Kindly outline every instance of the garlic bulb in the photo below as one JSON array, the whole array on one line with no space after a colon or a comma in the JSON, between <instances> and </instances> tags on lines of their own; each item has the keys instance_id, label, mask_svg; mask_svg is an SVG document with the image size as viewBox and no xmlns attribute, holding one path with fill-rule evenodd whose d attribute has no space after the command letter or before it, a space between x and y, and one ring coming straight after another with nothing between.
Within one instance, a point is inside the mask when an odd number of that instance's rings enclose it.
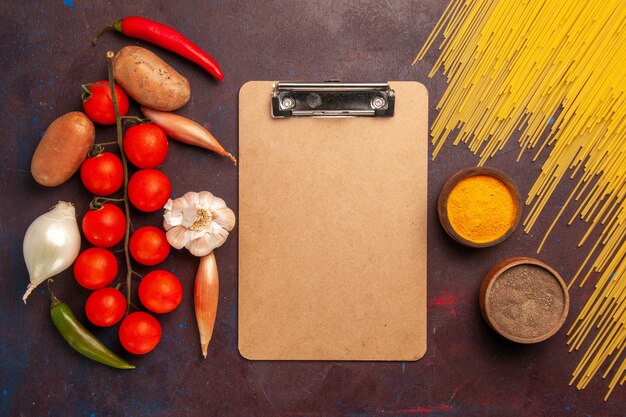
<instances>
[{"instance_id":1,"label":"garlic bulb","mask_svg":"<svg viewBox=\"0 0 626 417\"><path fill-rule=\"evenodd\" d=\"M23 297L24 303L31 292L40 284L47 279L58 274L71 266L79 254L81 243L81 238L76 219L75 209L72 203L60 201L51 210L35 219L26 231L23 243L23 254L30 277L30 282Z\"/></svg>"},{"instance_id":2,"label":"garlic bulb","mask_svg":"<svg viewBox=\"0 0 626 417\"><path fill-rule=\"evenodd\" d=\"M235 216L232 210L228 208L223 200L206 191L198 192L188 192L178 199L168 201L165 205L164 221L163 225L166 232L167 239L171 246L177 249L185 247L195 256L205 256L224 243L235 224Z\"/></svg>"}]
</instances>

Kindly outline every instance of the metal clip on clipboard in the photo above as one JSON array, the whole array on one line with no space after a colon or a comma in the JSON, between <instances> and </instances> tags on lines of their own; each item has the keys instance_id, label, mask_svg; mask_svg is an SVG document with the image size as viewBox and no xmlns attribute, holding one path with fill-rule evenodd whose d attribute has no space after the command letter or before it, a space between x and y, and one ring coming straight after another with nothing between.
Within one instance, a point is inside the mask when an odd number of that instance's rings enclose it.
<instances>
[{"instance_id":1,"label":"metal clip on clipboard","mask_svg":"<svg viewBox=\"0 0 626 417\"><path fill-rule=\"evenodd\" d=\"M273 84L272 101L272 118L309 117L329 118L336 117L390 117L394 115L395 101L395 92L390 87L388 83L344 83L333 81L317 83L285 82L277 82Z\"/></svg>"}]
</instances>

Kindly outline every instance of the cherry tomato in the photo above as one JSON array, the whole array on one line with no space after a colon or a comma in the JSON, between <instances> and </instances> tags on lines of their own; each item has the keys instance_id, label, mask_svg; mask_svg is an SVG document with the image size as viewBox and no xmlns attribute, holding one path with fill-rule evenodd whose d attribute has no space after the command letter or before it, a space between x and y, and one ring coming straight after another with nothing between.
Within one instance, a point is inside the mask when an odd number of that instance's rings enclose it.
<instances>
[{"instance_id":1,"label":"cherry tomato","mask_svg":"<svg viewBox=\"0 0 626 417\"><path fill-rule=\"evenodd\" d=\"M85 236L89 242L95 246L105 248L109 248L116 245L124 238L126 230L126 217L120 208L112 204L106 203L101 208L94 210L89 210L84 216L82 222L82 229Z\"/></svg>"},{"instance_id":2,"label":"cherry tomato","mask_svg":"<svg viewBox=\"0 0 626 417\"><path fill-rule=\"evenodd\" d=\"M99 196L108 196L118 191L123 184L124 178L124 170L122 162L119 157L112 153L108 152L104 152L96 156L88 158L81 164L80 175L81 179L85 187L92 193Z\"/></svg>"},{"instance_id":3,"label":"cherry tomato","mask_svg":"<svg viewBox=\"0 0 626 417\"><path fill-rule=\"evenodd\" d=\"M115 257L109 250L97 247L93 247L86 250L79 255L75 261L73 270L77 282L85 288L93 290L103 288L114 280L118 272L118 263Z\"/></svg>"},{"instance_id":4,"label":"cherry tomato","mask_svg":"<svg viewBox=\"0 0 626 417\"><path fill-rule=\"evenodd\" d=\"M90 91L91 95L85 93L83 97L83 108L88 117L96 123L108 125L116 123L115 111L111 97L109 83L107 80L101 80L87 87ZM129 101L123 90L115 83L114 89L120 115L123 116L127 114L129 110Z\"/></svg>"},{"instance_id":5,"label":"cherry tomato","mask_svg":"<svg viewBox=\"0 0 626 417\"><path fill-rule=\"evenodd\" d=\"M125 314L127 304L124 295L117 289L109 287L95 290L88 298L86 302L85 309L88 320L95 325L103 327L111 326L119 322Z\"/></svg>"},{"instance_id":6,"label":"cherry tomato","mask_svg":"<svg viewBox=\"0 0 626 417\"><path fill-rule=\"evenodd\" d=\"M123 140L123 145L124 151L129 160L136 166L143 169L150 168L154 168L160 165L165 161L168 151L168 141L164 132L158 126L149 123L134 126L128 129L124 135Z\"/></svg>"},{"instance_id":7,"label":"cherry tomato","mask_svg":"<svg viewBox=\"0 0 626 417\"><path fill-rule=\"evenodd\" d=\"M169 254L170 250L170 245L163 230L153 226L145 226L138 229L131 235L129 245L130 253L135 260L141 264L146 265L155 265L165 260Z\"/></svg>"},{"instance_id":8,"label":"cherry tomato","mask_svg":"<svg viewBox=\"0 0 626 417\"><path fill-rule=\"evenodd\" d=\"M159 342L162 334L162 329L157 319L148 313L138 311L130 314L123 319L119 329L119 338L122 345L126 350L134 354L144 354L149 352L155 348Z\"/></svg>"},{"instance_id":9,"label":"cherry tomato","mask_svg":"<svg viewBox=\"0 0 626 417\"><path fill-rule=\"evenodd\" d=\"M139 297L143 305L149 310L155 313L167 313L172 311L178 307L182 298L182 285L176 276L168 271L160 270L154 270L144 276L140 283L138 290Z\"/></svg>"},{"instance_id":10,"label":"cherry tomato","mask_svg":"<svg viewBox=\"0 0 626 417\"><path fill-rule=\"evenodd\" d=\"M169 198L171 193L171 185L169 180L166 175L159 171L154 169L144 169L136 172L130 179L128 183L128 196L131 203L138 209L145 212L152 212L161 209L165 204Z\"/></svg>"}]
</instances>

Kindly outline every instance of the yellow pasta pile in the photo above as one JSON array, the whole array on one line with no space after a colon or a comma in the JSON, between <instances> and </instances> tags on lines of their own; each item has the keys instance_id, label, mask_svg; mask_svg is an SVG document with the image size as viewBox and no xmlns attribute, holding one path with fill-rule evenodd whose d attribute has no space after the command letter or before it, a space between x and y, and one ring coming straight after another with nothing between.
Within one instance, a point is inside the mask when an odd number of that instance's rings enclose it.
<instances>
[{"instance_id":1,"label":"yellow pasta pile","mask_svg":"<svg viewBox=\"0 0 626 417\"><path fill-rule=\"evenodd\" d=\"M611 374L606 400L616 385L626 382L626 15L626 0L585 1L573 0L452 0L413 63L421 59L439 36L443 35L439 56L431 72L431 77L442 68L450 84L436 107L440 110L431 130L435 158L449 136L454 136L454 144L466 143L470 150L480 157L479 165L502 149L510 138L519 138L519 160L525 150L535 149L535 158L549 145L549 154L526 200L530 210L524 222L526 232L530 231L552 194L567 176L577 180L577 185L546 233L546 238L567 207L574 206L576 210L569 223L579 218L589 224L588 230L580 240L579 247L591 236L597 239L570 285L581 275L580 286L595 272L599 274L595 290L568 333L571 350L585 347L586 351L570 382L582 390L598 371L605 378Z\"/></svg>"}]
</instances>

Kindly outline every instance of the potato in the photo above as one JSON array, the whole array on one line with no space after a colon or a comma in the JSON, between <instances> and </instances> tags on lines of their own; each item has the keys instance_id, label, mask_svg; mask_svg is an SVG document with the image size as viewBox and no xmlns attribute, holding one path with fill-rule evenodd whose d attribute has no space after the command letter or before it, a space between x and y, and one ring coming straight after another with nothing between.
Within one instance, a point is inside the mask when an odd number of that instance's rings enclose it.
<instances>
[{"instance_id":1,"label":"potato","mask_svg":"<svg viewBox=\"0 0 626 417\"><path fill-rule=\"evenodd\" d=\"M33 177L39 184L50 187L59 185L65 182L79 169L95 139L95 127L93 123L84 113L76 111L65 114L53 121L43 135L34 153L31 164L31 172Z\"/></svg>"},{"instance_id":2,"label":"potato","mask_svg":"<svg viewBox=\"0 0 626 417\"><path fill-rule=\"evenodd\" d=\"M128 46L121 49L115 56L113 62L113 67L115 79L125 92L140 104L155 110L170 111L178 109L185 105L191 97L189 81L156 55L147 49L135 46Z\"/></svg>"}]
</instances>

